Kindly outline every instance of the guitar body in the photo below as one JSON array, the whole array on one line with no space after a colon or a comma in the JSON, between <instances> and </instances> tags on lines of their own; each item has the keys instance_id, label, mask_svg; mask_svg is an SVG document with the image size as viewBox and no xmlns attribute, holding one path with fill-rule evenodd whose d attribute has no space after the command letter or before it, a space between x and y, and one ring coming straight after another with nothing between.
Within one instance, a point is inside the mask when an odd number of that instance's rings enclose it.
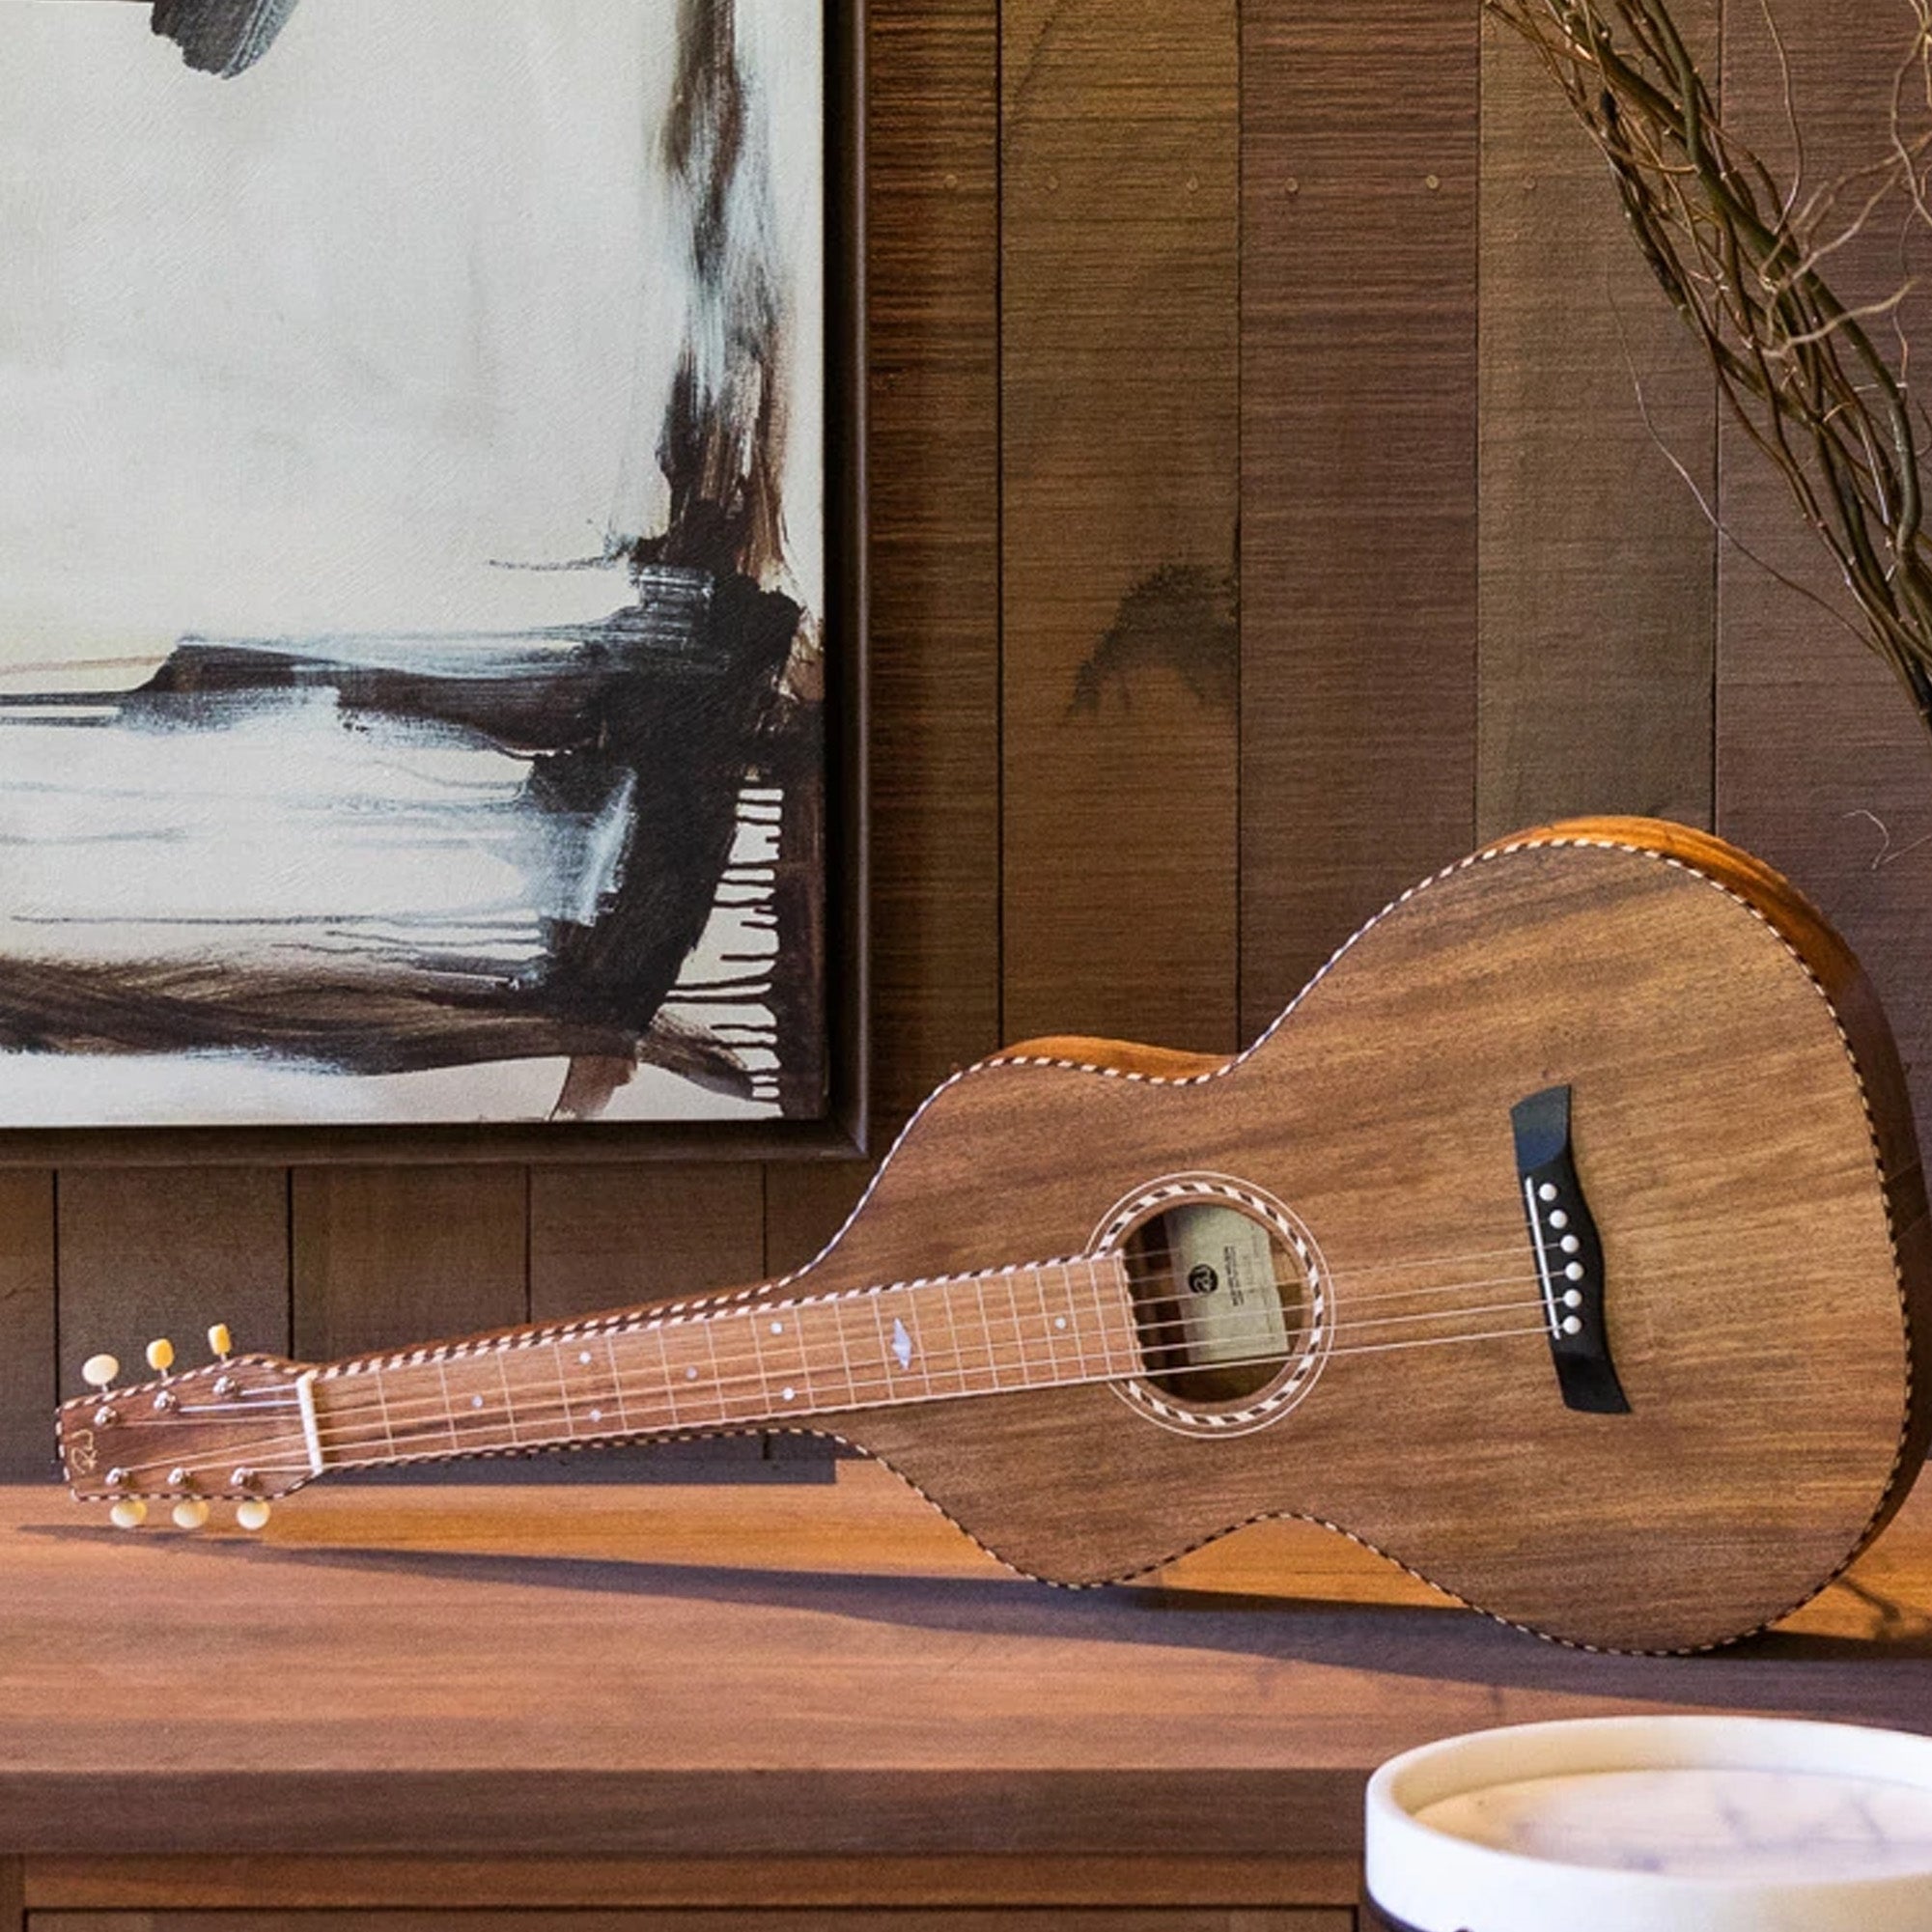
<instances>
[{"instance_id":1,"label":"guitar body","mask_svg":"<svg viewBox=\"0 0 1932 1932\"><path fill-rule=\"evenodd\" d=\"M1691 1649L1727 1640L1778 1617L1835 1576L1898 1504L1924 1452L1914 1368L1927 1332L1925 1202L1905 1088L1884 1020L1848 950L1786 883L1732 848L1680 826L1605 819L1526 833L1417 887L1359 933L1258 1045L1231 1062L1078 1040L1012 1050L943 1086L913 1120L849 1225L802 1274L764 1292L774 1300L1070 1254L1092 1248L1120 1204L1166 1177L1223 1176L1286 1206L1319 1256L1326 1318L1345 1332L1376 1282L1440 1256L1529 1255L1510 1109L1539 1089L1569 1087L1575 1169L1601 1238L1608 1343L1628 1413L1586 1413L1565 1405L1543 1336L1460 1346L1335 1347L1291 1402L1223 1427L1096 1384L851 1412L812 1422L885 1462L997 1555L1030 1575L1075 1584L1126 1577L1263 1516L1302 1516L1340 1527L1475 1607L1559 1639L1608 1648Z\"/></svg>"}]
</instances>

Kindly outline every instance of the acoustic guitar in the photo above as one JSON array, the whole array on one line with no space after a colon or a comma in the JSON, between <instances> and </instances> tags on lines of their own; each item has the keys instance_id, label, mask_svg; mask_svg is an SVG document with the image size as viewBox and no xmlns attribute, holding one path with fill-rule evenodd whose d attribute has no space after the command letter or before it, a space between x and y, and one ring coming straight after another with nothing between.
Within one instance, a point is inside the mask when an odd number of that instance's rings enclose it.
<instances>
[{"instance_id":1,"label":"acoustic guitar","mask_svg":"<svg viewBox=\"0 0 1932 1932\"><path fill-rule=\"evenodd\" d=\"M1898 1506L1925 1450L1926 1202L1904 1081L1883 1015L1847 946L1776 873L1711 836L1657 822L1569 821L1498 842L1410 890L1354 936L1259 1041L1232 1060L1069 1037L1021 1045L953 1077L920 1107L842 1232L798 1274L743 1289L316 1365L229 1351L185 1373L157 1343L150 1382L122 1387L111 1358L87 1363L91 1392L60 1410L59 1440L70 1487L130 1526L162 1498L191 1526L220 1498L259 1527L272 1499L333 1471L727 1432L798 1430L832 1437L883 1461L990 1551L1027 1575L1073 1585L1125 1578L1265 1516L1327 1523L1502 1620L1580 1646L1681 1651L1733 1640L1790 1610L1834 1578Z\"/></svg>"}]
</instances>

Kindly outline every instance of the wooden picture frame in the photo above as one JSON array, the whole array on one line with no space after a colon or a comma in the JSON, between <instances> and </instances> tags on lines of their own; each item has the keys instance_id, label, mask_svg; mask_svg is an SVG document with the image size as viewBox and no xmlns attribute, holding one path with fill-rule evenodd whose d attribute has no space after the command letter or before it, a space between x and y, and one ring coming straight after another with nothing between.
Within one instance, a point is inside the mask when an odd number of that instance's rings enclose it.
<instances>
[{"instance_id":1,"label":"wooden picture frame","mask_svg":"<svg viewBox=\"0 0 1932 1932\"><path fill-rule=\"evenodd\" d=\"M826 1048L825 1106L821 1117L713 1121L595 1119L439 1124L328 1124L0 1127L0 1165L96 1165L194 1163L598 1162L647 1160L809 1160L856 1158L867 1151L869 975L867 935L866 745L867 742L864 211L865 12L863 0L825 0L825 599L824 926L821 950Z\"/></svg>"}]
</instances>

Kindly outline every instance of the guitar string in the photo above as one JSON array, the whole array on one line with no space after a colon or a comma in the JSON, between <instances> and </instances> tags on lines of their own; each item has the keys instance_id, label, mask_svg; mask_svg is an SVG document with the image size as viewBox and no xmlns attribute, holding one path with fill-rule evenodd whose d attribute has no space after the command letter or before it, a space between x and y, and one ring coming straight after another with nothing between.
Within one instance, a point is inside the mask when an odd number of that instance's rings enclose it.
<instances>
[{"instance_id":1,"label":"guitar string","mask_svg":"<svg viewBox=\"0 0 1932 1932\"><path fill-rule=\"evenodd\" d=\"M937 1372L965 1373L961 1367L943 1368L949 1357L958 1362L982 1354L988 1356L988 1372L998 1374L1000 1351L1019 1351L1022 1376L1032 1367L1030 1353L1042 1345L1052 1358L1050 1366L1057 1371L1059 1354L1067 1348L1085 1356L1078 1330L1064 1330L1065 1341L1045 1330L1035 1340L1027 1331L1035 1317L1021 1312L1016 1304L1011 1313L989 1312L985 1340L954 1347L951 1351L921 1351L922 1376ZM769 1311L746 1307L721 1322L714 1317L676 1326L693 1332L703 1327L713 1337L751 1341L750 1352L735 1348L730 1375L707 1377L690 1390L722 1393L735 1386L757 1383L768 1394L774 1376L782 1383L787 1366L767 1364L763 1346L749 1319ZM1525 1300L1428 1309L1366 1318L1338 1311L1322 1324L1334 1334L1370 1328L1466 1318L1522 1307L1546 1307L1539 1294ZM1161 1353L1179 1354L1189 1345L1190 1325L1185 1315L1162 1321L1134 1316L1130 1306L1117 1302L1114 1309L1125 1318L1120 1340L1141 1350L1143 1360ZM1350 1307L1422 1294L1475 1291L1488 1287L1533 1286L1515 1274L1442 1285L1429 1290L1386 1291L1379 1295L1352 1298ZM223 1413L222 1405L199 1405L191 1409L171 1411L153 1417L130 1419L123 1426L145 1428L201 1426L201 1415ZM451 1404L435 1397L420 1397L385 1403L391 1418L410 1419L416 1414L447 1414ZM674 1392L678 1384L631 1369L628 1384L623 1370L613 1373L613 1397L621 1400L633 1386ZM1285 1330L1277 1354L1284 1359L1305 1342L1317 1325L1304 1320ZM513 1358L530 1353L525 1349L482 1351L474 1356L445 1359L450 1366ZM226 1413L261 1414L274 1408L291 1409L300 1406L293 1400L248 1401L245 1397ZM810 1382L812 1372L808 1349L802 1342L798 1364L790 1372ZM634 1330L601 1338L607 1341L656 1333L661 1337L676 1329ZM600 1336L559 1337L546 1346L562 1349L599 1340ZM1175 1373L1188 1363L1150 1364L1147 1373ZM1116 1344L1104 1332L1099 1344L1110 1354ZM994 1331L994 1325L1011 1327L1013 1333L1003 1336ZM1150 1286L1145 1276L1135 1283L1129 1268L1130 1285ZM1069 1283L1069 1313L1078 1308ZM331 1387L341 1387L346 1378L331 1378ZM1042 1318L1050 1312L1042 1295ZM1178 1340L1161 1338L1179 1330ZM746 1323L742 1330L733 1326L738 1320ZM828 1307L838 1303L815 1303L808 1306ZM1052 1386L1050 1382L1023 1386ZM413 1365L406 1362L397 1365L398 1370ZM909 1292L904 1288L880 1293ZM1226 1365L1210 1362L1199 1366Z\"/></svg>"},{"instance_id":2,"label":"guitar string","mask_svg":"<svg viewBox=\"0 0 1932 1932\"><path fill-rule=\"evenodd\" d=\"M816 1410L789 1411L763 1406L742 1416L734 1416L721 1405L718 1415L680 1418L673 1413L661 1418L633 1422L620 1414L614 1435L662 1434L739 1421L778 1420L786 1414L837 1414L846 1409L908 1405L918 1402L1109 1383L1195 1370L1218 1371L1284 1364L1297 1353L1293 1344L1258 1355L1220 1361L1162 1367L1142 1360L1123 1369L1110 1363L1098 1373L1056 1375L1049 1382L1026 1382L1003 1388L998 1386L934 1390L929 1386L932 1373L951 1373L961 1378L996 1371L996 1365L956 1367L951 1370L921 1370L928 1388L909 1394L903 1383L895 1385L890 1375L866 1386L895 1391L882 1401L861 1397L855 1391ZM373 1447L378 1426L392 1445L399 1405L360 1402L355 1414L339 1405L318 1439L336 1443L350 1439ZM1404 1340L1331 1345L1323 1356L1385 1353L1405 1349L1549 1334L1547 1321L1533 1327L1414 1337ZM510 1448L549 1446L516 1439L462 1443L459 1431L463 1412L427 1399L419 1404L400 1406L403 1411L418 1408L426 1417L434 1414L438 1431L447 1431L453 1443L474 1455L491 1447ZM283 1433L226 1447L220 1461L233 1461L299 1441L306 1456L307 1439ZM560 1399L546 1392L528 1413L561 1417L570 1433L554 1445L561 1446L576 1433L572 1412L582 1404L571 1403L560 1387ZM739 1376L693 1387L692 1395L723 1387L726 1383L747 1384L757 1380L769 1401L769 1377ZM658 1382L636 1392L653 1401L671 1402L673 1386ZM1464 1313L1505 1312L1517 1307L1542 1307L1541 1302L1495 1304L1492 1310L1472 1309ZM624 1406L623 1376L613 1378L610 1394L596 1399L617 1401L621 1412ZM163 1467L176 1459L165 1456L127 1466L131 1472ZM164 1427L173 1417L162 1417L139 1426ZM406 1428L405 1435L425 1433L423 1427ZM1132 1346L1132 1334L1123 1330L1122 1340ZM1111 1342L1105 1342L1107 1354L1114 1352ZM1030 1364L1022 1358L1022 1373ZM491 1416L486 1409L478 1416ZM508 1416L515 1430L515 1414Z\"/></svg>"},{"instance_id":3,"label":"guitar string","mask_svg":"<svg viewBox=\"0 0 1932 1932\"><path fill-rule=\"evenodd\" d=\"M449 1417L451 1447L377 1453L369 1459L375 1463L486 1455L497 1451L567 1449L575 1436L554 1437L542 1442L493 1439L463 1443ZM1549 1335L1546 1324L1531 1327L1336 1347L1327 1353L1337 1355L1380 1354L1414 1349ZM284 1431L276 1436L227 1449L219 1460L227 1463L245 1453L295 1451L302 1461L283 1467L257 1461L253 1466L259 1475L316 1474L308 1459L306 1435ZM598 1434L597 1441L659 1435L780 1419L767 1411L754 1415L632 1424ZM972 1388L892 1397L885 1401L851 1401L824 1414L836 1414L850 1410L905 1406L918 1402L974 1398L992 1394L1028 1392L1027 1389ZM1113 1369L1100 1374L1066 1379L1051 1385L1030 1385L1032 1389L1053 1386L1101 1386L1137 1379L1149 1371ZM1211 1365L1217 1370L1279 1362L1282 1357L1271 1355ZM163 1457L126 1467L129 1475L169 1466L175 1458ZM355 1431L355 1440L375 1449L376 1437Z\"/></svg>"},{"instance_id":4,"label":"guitar string","mask_svg":"<svg viewBox=\"0 0 1932 1932\"><path fill-rule=\"evenodd\" d=\"M1349 1309L1399 1301L1517 1285L1525 1280L1521 1274L1512 1273L1400 1289L1386 1289L1363 1295L1340 1296L1331 1286L1329 1298L1344 1302ZM261 1410L278 1406L294 1409L297 1405L292 1400L248 1403L246 1390L236 1404L213 1403L174 1411L167 1419L187 1420L198 1414L231 1413L239 1406ZM1135 1320L1134 1334L1145 1339L1178 1328L1184 1334L1194 1326L1184 1316L1162 1321ZM720 1324L713 1331L720 1335L732 1332L725 1323L767 1311L749 1303L742 1309L719 1310L715 1315L698 1318L703 1322ZM696 1329L698 1322L684 1322L679 1324L613 1331L613 1338L627 1338L640 1334ZM1131 1285L1149 1290L1172 1287L1153 1274L1136 1274L1129 1268ZM1385 1323L1410 1319L1439 1319L1456 1310L1417 1310L1414 1316L1391 1316L1380 1318ZM607 1337L593 1334L581 1337L558 1336L549 1343L529 1344L525 1347L568 1346L578 1340L600 1340ZM1004 1316L994 1313L992 1320L1022 1324L1032 1319L1029 1315ZM912 1292L910 1283L879 1290L880 1295ZM793 1307L808 1309L835 1305L830 1302L793 1303ZM1331 1326L1349 1325L1352 1318L1338 1314ZM1008 1277L966 1277L992 1283ZM495 1350L462 1359L485 1359ZM1182 1306L1177 1295L1160 1297ZM1152 1345L1157 1348L1176 1346L1157 1339Z\"/></svg>"},{"instance_id":5,"label":"guitar string","mask_svg":"<svg viewBox=\"0 0 1932 1932\"><path fill-rule=\"evenodd\" d=\"M1044 1348L1057 1370L1060 1354L1068 1349L1084 1354L1078 1330L1031 1330L1035 1318L1016 1311L1010 1314L990 1313L989 1324L1009 1326L1014 1331L1004 1336L988 1328L985 1340L919 1355L922 1375L936 1372L931 1365L985 1353L992 1372L997 1373L999 1352L1019 1352L1022 1373L1032 1366L1032 1354ZM1419 1322L1448 1320L1544 1305L1539 1295L1515 1300L1365 1318L1337 1315L1319 1323L1302 1321L1285 1329L1278 1353L1285 1357L1322 1327L1333 1334ZM781 1381L788 1372L809 1380L812 1374L808 1344L802 1342L797 1366L767 1364L763 1345L753 1333L751 1351L729 1364L734 1373L705 1379L693 1386L713 1391L756 1382L768 1388L774 1377ZM1119 1342L1139 1348L1142 1355L1179 1354L1190 1345L1191 1325L1184 1317L1159 1322L1135 1318L1124 1303L1114 1309L1124 1317ZM263 1413L275 1408L291 1410L300 1407L294 1399L249 1402L245 1394L233 1405L211 1404L166 1411L150 1417L126 1418L121 1426L135 1428L204 1426L198 1418L210 1414ZM437 1398L420 1397L387 1403L390 1414L439 1414L449 1405ZM525 1358L533 1348L481 1351L473 1356L445 1359L444 1367ZM651 1387L677 1388L676 1381L665 1382L633 1369L630 1373L630 1383L647 1382ZM1469 1288L1520 1285L1520 1276L1508 1276L1460 1285ZM598 1337L561 1337L545 1347L571 1348ZM1188 1363L1151 1365L1149 1373L1173 1373ZM1098 1345L1111 1353L1117 1343L1104 1332ZM330 1378L330 1388L345 1386L350 1378ZM716 1328L712 1332L737 1340L730 1329ZM613 1387L625 1385L624 1371L615 1372ZM1177 1340L1150 1339L1179 1330ZM614 1339L665 1331L643 1330ZM813 1338L827 1355L831 1352L823 1338ZM404 1362L389 1373L419 1365ZM701 1324L683 1325L695 1332ZM1219 1366L1211 1360L1197 1366ZM1050 1386L1052 1383L1023 1386Z\"/></svg>"}]
</instances>

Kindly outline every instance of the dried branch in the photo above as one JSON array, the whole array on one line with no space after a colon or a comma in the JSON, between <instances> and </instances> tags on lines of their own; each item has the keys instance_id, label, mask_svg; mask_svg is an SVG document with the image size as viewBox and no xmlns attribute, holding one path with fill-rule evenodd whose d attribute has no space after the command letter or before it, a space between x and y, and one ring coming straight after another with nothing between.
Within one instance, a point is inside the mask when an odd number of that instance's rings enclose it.
<instances>
[{"instance_id":1,"label":"dried branch","mask_svg":"<svg viewBox=\"0 0 1932 1932\"><path fill-rule=\"evenodd\" d=\"M1905 379L1909 345L1896 312L1914 289L1908 275L1890 295L1854 305L1838 298L1822 266L1892 205L1932 228L1932 0L1907 0L1917 30L1894 78L1884 158L1801 197L1804 154L1784 46L1772 27L1796 156L1794 179L1782 190L1762 159L1726 128L1665 0L1483 0L1488 10L1532 44L1606 159L1643 260L1710 359L1723 407L1785 480L1802 516L1830 552L1862 615L1864 638L1897 675L1932 732L1932 557L1924 538L1918 442ZM1889 359L1865 326L1889 319L1895 346Z\"/></svg>"}]
</instances>

